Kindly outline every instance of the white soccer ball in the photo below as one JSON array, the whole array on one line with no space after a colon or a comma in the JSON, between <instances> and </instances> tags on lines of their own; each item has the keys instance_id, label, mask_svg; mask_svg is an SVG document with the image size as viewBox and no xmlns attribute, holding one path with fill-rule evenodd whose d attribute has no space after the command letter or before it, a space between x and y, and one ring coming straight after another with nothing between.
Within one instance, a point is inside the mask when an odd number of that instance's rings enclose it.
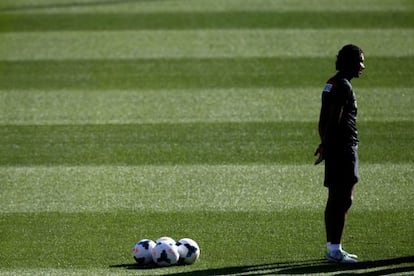
<instances>
[{"instance_id":1,"label":"white soccer ball","mask_svg":"<svg viewBox=\"0 0 414 276\"><path fill-rule=\"evenodd\" d=\"M140 265L146 265L152 262L152 251L156 244L154 241L147 239L142 239L135 244L132 255L136 262Z\"/></svg>"},{"instance_id":2,"label":"white soccer ball","mask_svg":"<svg viewBox=\"0 0 414 276\"><path fill-rule=\"evenodd\" d=\"M184 238L182 239L181 239L176 243L180 257L179 262L185 264L193 264L199 258L200 254L200 249L197 243L193 240L189 238Z\"/></svg>"},{"instance_id":3,"label":"white soccer ball","mask_svg":"<svg viewBox=\"0 0 414 276\"><path fill-rule=\"evenodd\" d=\"M162 242L167 243L173 245L177 244L176 243L176 242L173 238L166 236L164 236L159 238L154 242L157 244Z\"/></svg>"},{"instance_id":4,"label":"white soccer ball","mask_svg":"<svg viewBox=\"0 0 414 276\"><path fill-rule=\"evenodd\" d=\"M177 246L174 244L176 243L172 244L166 242L160 241L160 242L156 244L152 251L152 259L154 263L160 266L168 266L173 265L177 263L179 259L179 255Z\"/></svg>"}]
</instances>

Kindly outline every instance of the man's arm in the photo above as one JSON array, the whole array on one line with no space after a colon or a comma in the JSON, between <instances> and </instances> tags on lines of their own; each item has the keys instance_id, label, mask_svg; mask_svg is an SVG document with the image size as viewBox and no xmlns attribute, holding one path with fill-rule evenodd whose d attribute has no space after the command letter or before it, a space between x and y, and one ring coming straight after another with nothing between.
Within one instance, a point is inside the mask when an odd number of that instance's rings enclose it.
<instances>
[{"instance_id":1,"label":"man's arm","mask_svg":"<svg viewBox=\"0 0 414 276\"><path fill-rule=\"evenodd\" d=\"M318 156L318 157L314 164L316 165L322 162L325 158L324 153L326 145L332 141L330 141L337 130L342 116L343 110L343 106L331 101L327 101L325 100L322 107L321 112L318 128L319 128L319 133L321 142L313 155Z\"/></svg>"}]
</instances>

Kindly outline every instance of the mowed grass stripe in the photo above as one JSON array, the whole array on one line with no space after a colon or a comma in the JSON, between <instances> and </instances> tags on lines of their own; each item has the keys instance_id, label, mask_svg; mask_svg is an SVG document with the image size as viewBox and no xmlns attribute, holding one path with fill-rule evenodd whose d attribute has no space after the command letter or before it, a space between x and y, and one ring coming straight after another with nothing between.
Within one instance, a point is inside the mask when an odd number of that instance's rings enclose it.
<instances>
[{"instance_id":1,"label":"mowed grass stripe","mask_svg":"<svg viewBox=\"0 0 414 276\"><path fill-rule=\"evenodd\" d=\"M356 11L316 12L236 12L232 11L224 12L198 12L176 13L142 13L134 14L130 13L86 14L60 13L46 14L15 14L11 13L5 14L0 14L0 32L36 31L95 30L169 30L208 29L220 29L295 28L313 28L317 29L336 28L345 28L349 29L358 28L414 28L414 10L394 12L387 11L379 12Z\"/></svg>"},{"instance_id":2,"label":"mowed grass stripe","mask_svg":"<svg viewBox=\"0 0 414 276\"><path fill-rule=\"evenodd\" d=\"M116 11L123 13L162 12L219 12L231 10L234 11L276 11L280 12L297 11L324 11L328 12L335 11L405 11L413 8L412 2L408 0L366 0L362 2L357 0L338 1L326 0L310 0L306 1L300 0L224 0L191 0L169 1L142 1L124 0L116 1L106 0L94 1L74 2L71 0L62 0L58 2L51 0L42 0L35 3L31 0L21 0L17 2L12 0L3 0L0 4L0 12L11 12L42 13L46 12L55 13L67 12L78 13L112 13Z\"/></svg>"},{"instance_id":3,"label":"mowed grass stripe","mask_svg":"<svg viewBox=\"0 0 414 276\"><path fill-rule=\"evenodd\" d=\"M69 90L45 91L40 90L10 91L0 90L0 125L51 125L68 124L72 125L105 124L190 123L250 122L267 121L315 121L318 117L319 110L314 106L319 104L323 82L318 88L291 88L275 89L263 88L243 89L197 89L163 90L116 90L98 91ZM409 96L413 89L400 89L386 105L394 110L392 114L387 114L387 119L402 119L401 115L410 116L408 111L402 113L400 104L409 106ZM388 96L388 91L382 90L375 92L383 96ZM307 99L299 102L298 99Z\"/></svg>"},{"instance_id":4,"label":"mowed grass stripe","mask_svg":"<svg viewBox=\"0 0 414 276\"><path fill-rule=\"evenodd\" d=\"M188 89L170 90L95 90L91 91L77 90L26 90L22 91L10 90L0 90L0 125L59 125L124 124L177 123L263 122L316 122L319 117L319 107L321 99L321 90L325 82L321 82L317 87L271 88ZM359 82L355 86L359 107L358 122L379 121L389 122L398 121L412 121L414 117L414 88L399 88L390 93L390 88L359 88Z\"/></svg>"},{"instance_id":5,"label":"mowed grass stripe","mask_svg":"<svg viewBox=\"0 0 414 276\"><path fill-rule=\"evenodd\" d=\"M305 165L263 164L230 165L123 166L70 166L0 167L0 178L2 185L2 192L0 196L0 209L4 214L23 213L56 212L62 213L132 211L138 214L148 212L158 212L167 214L171 212L229 211L246 212L260 212L285 211L293 209L318 211L324 208L326 190L323 186L323 166ZM414 205L410 196L414 191L412 183L414 179L412 164L369 164L363 158L360 169L361 180L357 187L357 196L353 210L361 211L366 210L374 211L414 209ZM394 192L404 190L404 193Z\"/></svg>"},{"instance_id":6,"label":"mowed grass stripe","mask_svg":"<svg viewBox=\"0 0 414 276\"><path fill-rule=\"evenodd\" d=\"M149 212L121 211L106 213L65 213L53 212L2 214L0 218L4 223L1 230L3 235L0 257L3 261L2 271L9 269L18 269L43 270L48 268L71 269L75 272L83 269L106 268L108 273L151 275L162 275L182 271L189 271L184 275L191 275L202 269L203 273L199 275L230 275L237 271L244 274L250 266L257 272L266 271L272 275L289 271L295 274L307 274L311 271L338 271L338 266L328 266L320 261L323 227L322 208L318 210L294 209L282 211L271 209L267 212L204 211L192 212ZM358 258L362 265L340 267L341 271L351 269L353 273L360 268L362 273L370 268L378 273L378 266L395 269L395 265L406 265L412 262L412 232L413 208L405 209L372 211L362 210L353 210L352 217L348 220L347 231L352 232L352 237L344 237L344 244L364 254ZM196 240L201 248L200 261L190 266L179 266L151 269L126 269L135 262L131 255L133 245L143 237L154 239L164 235L169 232L176 239L189 236ZM369 252L363 250L371 239L379 241L371 244ZM250 247L245 244L260 244L265 240L267 246ZM303 242L308 245L298 252L297 248L303 246ZM384 248L383 243L396 245ZM318 260L310 259L309 255L316 256ZM367 262L373 260L378 261L373 263ZM306 266L300 263L306 261Z\"/></svg>"},{"instance_id":7,"label":"mowed grass stripe","mask_svg":"<svg viewBox=\"0 0 414 276\"><path fill-rule=\"evenodd\" d=\"M352 42L362 46L368 57L401 57L414 56L414 29L290 29L261 29L251 30L247 29L219 30L198 30L110 31L23 32L5 33L0 33L0 60L9 61L50 60L130 59L147 58L213 58L280 57L335 57L339 48L348 43ZM328 50L327 44L331 45Z\"/></svg>"},{"instance_id":8,"label":"mowed grass stripe","mask_svg":"<svg viewBox=\"0 0 414 276\"><path fill-rule=\"evenodd\" d=\"M0 127L0 166L41 165L137 165L160 164L170 165L181 164L309 164L313 162L313 153L315 146L319 143L315 122L244 122L236 123L153 124L125 125L100 125L4 126ZM390 162L401 163L414 161L413 151L406 150L412 147L414 122L410 121L394 122L369 122L360 124L361 159L369 163L385 163Z\"/></svg>"},{"instance_id":9,"label":"mowed grass stripe","mask_svg":"<svg viewBox=\"0 0 414 276\"><path fill-rule=\"evenodd\" d=\"M334 57L330 58L222 58L200 59L191 58L175 59L100 60L37 61L0 61L0 89L6 90L33 89L55 90L60 89L98 89L102 90L115 89L158 89L191 88L237 88L260 87L313 87L326 80L324 76L330 76L334 70ZM414 87L414 57L395 58L373 57L367 56L366 61L367 70L364 76L364 81L358 81L358 87Z\"/></svg>"},{"instance_id":10,"label":"mowed grass stripe","mask_svg":"<svg viewBox=\"0 0 414 276\"><path fill-rule=\"evenodd\" d=\"M299 166L273 165L189 165L163 166L86 166L8 167L0 167L0 178L2 185L2 192L0 196L0 210L4 213L24 213L53 212L69 213L86 212L111 212L119 210L130 210L138 213L154 211L166 213L170 212L235 211L241 212L252 211L284 210L296 208L316 209L323 208L322 180L323 174L323 167L315 167L311 164ZM401 177L407 173L408 165L401 165ZM304 188L301 178L307 178L309 183ZM302 198L305 193L309 198Z\"/></svg>"}]
</instances>

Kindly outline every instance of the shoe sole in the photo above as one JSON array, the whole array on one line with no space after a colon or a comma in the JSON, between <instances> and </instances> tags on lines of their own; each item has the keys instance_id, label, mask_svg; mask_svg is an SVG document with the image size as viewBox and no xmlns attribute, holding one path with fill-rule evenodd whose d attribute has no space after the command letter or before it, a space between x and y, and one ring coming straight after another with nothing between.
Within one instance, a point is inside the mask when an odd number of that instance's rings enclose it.
<instances>
[{"instance_id":1,"label":"shoe sole","mask_svg":"<svg viewBox=\"0 0 414 276\"><path fill-rule=\"evenodd\" d=\"M341 259L341 260L333 258L327 255L325 256L328 261L333 263L337 263L350 264L357 263L357 260L353 259L348 256L349 258L349 260L347 260Z\"/></svg>"}]
</instances>

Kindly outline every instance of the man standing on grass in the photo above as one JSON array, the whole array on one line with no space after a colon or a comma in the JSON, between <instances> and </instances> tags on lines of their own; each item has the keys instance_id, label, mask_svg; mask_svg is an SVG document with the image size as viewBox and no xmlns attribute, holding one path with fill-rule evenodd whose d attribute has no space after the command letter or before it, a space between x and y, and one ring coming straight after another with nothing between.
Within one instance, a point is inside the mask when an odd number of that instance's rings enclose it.
<instances>
[{"instance_id":1,"label":"man standing on grass","mask_svg":"<svg viewBox=\"0 0 414 276\"><path fill-rule=\"evenodd\" d=\"M328 197L325 210L325 223L328 252L325 257L330 261L341 263L356 263L357 256L349 253L342 249L341 241L348 211L352 204L354 186L358 181L358 155L357 150L358 142L356 122L357 110L356 98L350 81L354 78L358 78L365 68L363 51L357 46L350 44L344 46L338 53L336 63L337 74L329 79L322 92L322 103L319 122L319 132L321 143L314 154L318 156L315 165L325 160L325 175L324 184L328 189Z\"/></svg>"}]
</instances>

